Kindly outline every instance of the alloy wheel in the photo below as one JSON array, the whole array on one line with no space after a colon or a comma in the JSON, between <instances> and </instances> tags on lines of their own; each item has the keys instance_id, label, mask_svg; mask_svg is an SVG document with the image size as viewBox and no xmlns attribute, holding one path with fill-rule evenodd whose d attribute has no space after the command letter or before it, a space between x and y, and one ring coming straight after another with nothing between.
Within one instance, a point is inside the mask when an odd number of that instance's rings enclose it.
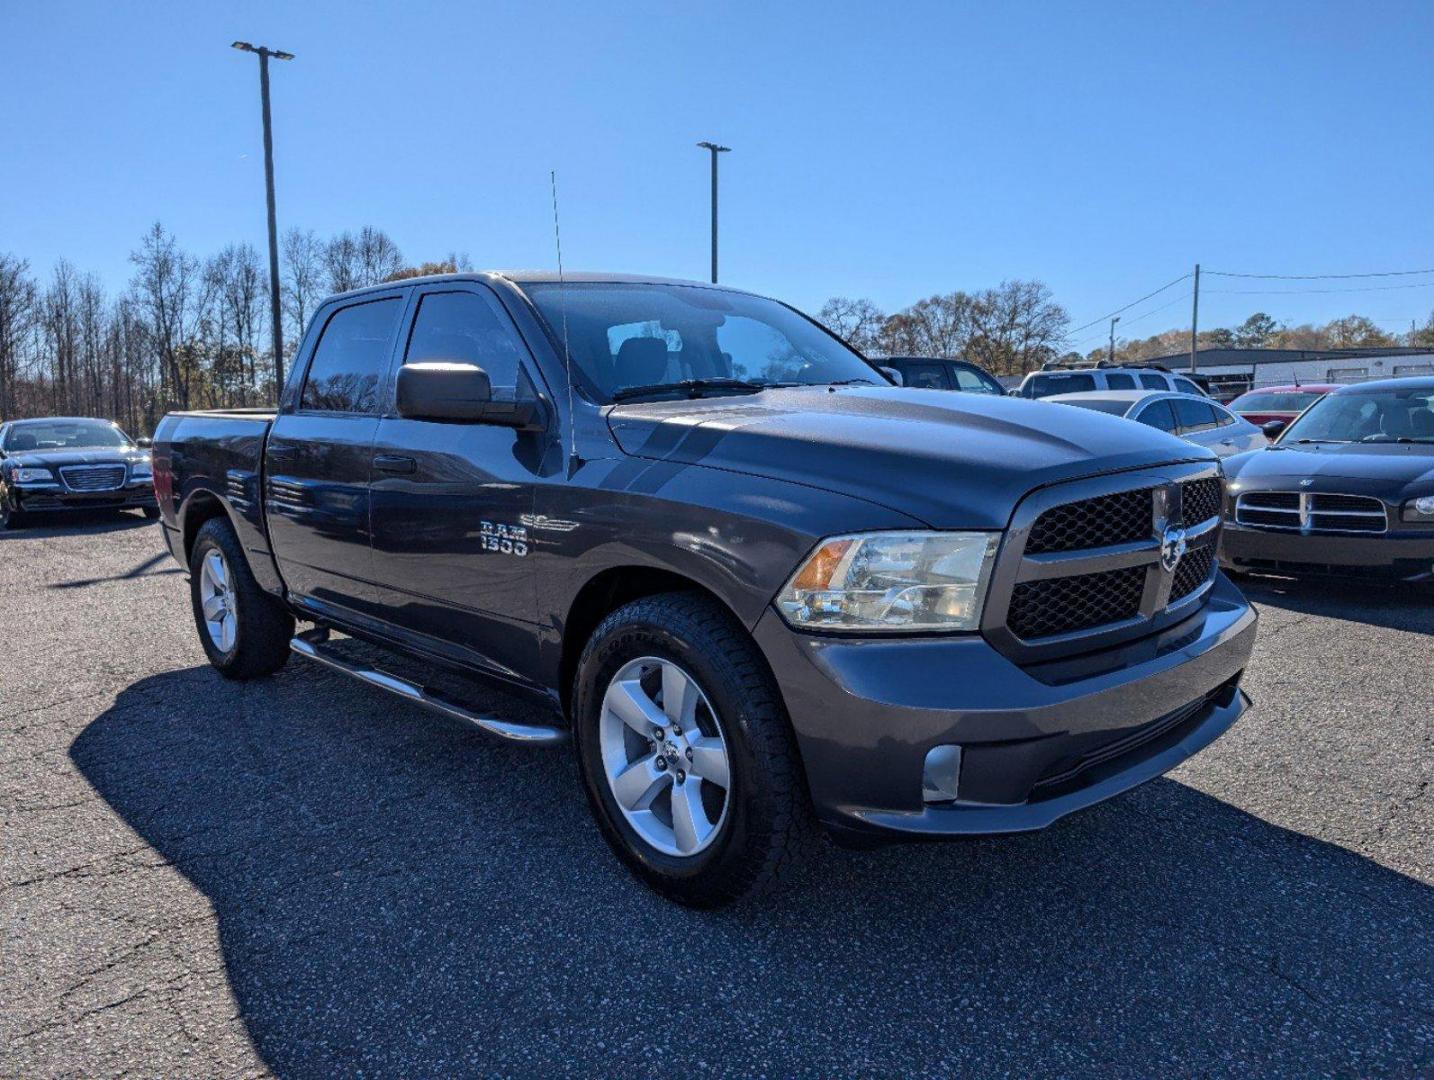
<instances>
[{"instance_id":1,"label":"alloy wheel","mask_svg":"<svg viewBox=\"0 0 1434 1080\"><path fill-rule=\"evenodd\" d=\"M206 630L211 641L220 652L229 653L235 645L237 630L237 617L227 564L222 553L215 548L205 554L201 566L199 587L202 613Z\"/></svg>"}]
</instances>

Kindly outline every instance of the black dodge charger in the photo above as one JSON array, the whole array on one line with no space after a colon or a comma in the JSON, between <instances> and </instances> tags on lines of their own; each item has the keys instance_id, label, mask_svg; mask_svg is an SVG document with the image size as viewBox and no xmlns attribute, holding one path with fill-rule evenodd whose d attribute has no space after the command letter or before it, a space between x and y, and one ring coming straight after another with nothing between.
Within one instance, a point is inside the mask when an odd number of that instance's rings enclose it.
<instances>
[{"instance_id":1,"label":"black dodge charger","mask_svg":"<svg viewBox=\"0 0 1434 1080\"><path fill-rule=\"evenodd\" d=\"M1220 560L1227 570L1297 576L1321 575L1407 581L1434 581L1434 377L1411 377L1350 385L1329 393L1301 414L1270 447L1227 459L1226 525L1221 539Z\"/></svg>"},{"instance_id":2,"label":"black dodge charger","mask_svg":"<svg viewBox=\"0 0 1434 1080\"><path fill-rule=\"evenodd\" d=\"M141 509L149 519L158 517L149 452L112 422L96 419L60 417L11 421L0 425L0 529L15 528L26 513L72 510Z\"/></svg>"}]
</instances>

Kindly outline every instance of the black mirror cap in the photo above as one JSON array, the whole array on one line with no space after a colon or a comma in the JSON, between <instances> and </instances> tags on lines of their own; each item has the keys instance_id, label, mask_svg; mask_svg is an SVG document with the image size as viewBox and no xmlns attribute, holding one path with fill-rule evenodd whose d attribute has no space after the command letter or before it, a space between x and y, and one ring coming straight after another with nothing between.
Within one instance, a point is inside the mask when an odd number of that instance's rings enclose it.
<instances>
[{"instance_id":1,"label":"black mirror cap","mask_svg":"<svg viewBox=\"0 0 1434 1080\"><path fill-rule=\"evenodd\" d=\"M1289 421L1280 419L1275 419L1268 421L1261 425L1261 429L1265 436L1270 439L1275 439L1287 428Z\"/></svg>"},{"instance_id":2,"label":"black mirror cap","mask_svg":"<svg viewBox=\"0 0 1434 1080\"><path fill-rule=\"evenodd\" d=\"M527 430L542 427L542 413L537 399L495 399L490 380L485 370L473 364L436 361L428 361L405 365L399 369L396 386L396 409L403 418L429 421L481 423Z\"/></svg>"}]
</instances>

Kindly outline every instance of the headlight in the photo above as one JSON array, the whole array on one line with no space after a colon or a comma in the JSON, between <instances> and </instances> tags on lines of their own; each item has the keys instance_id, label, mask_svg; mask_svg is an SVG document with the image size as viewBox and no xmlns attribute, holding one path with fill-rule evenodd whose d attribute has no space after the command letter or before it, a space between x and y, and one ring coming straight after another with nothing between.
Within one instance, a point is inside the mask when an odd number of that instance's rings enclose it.
<instances>
[{"instance_id":1,"label":"headlight","mask_svg":"<svg viewBox=\"0 0 1434 1080\"><path fill-rule=\"evenodd\" d=\"M901 632L973 630L978 627L992 563L1000 535L988 532L882 532L828 538L798 569L778 596L777 607L789 623L799 628L850 631Z\"/></svg>"},{"instance_id":2,"label":"headlight","mask_svg":"<svg viewBox=\"0 0 1434 1080\"><path fill-rule=\"evenodd\" d=\"M1434 521L1434 495L1418 497L1404 504L1402 516L1405 521Z\"/></svg>"},{"instance_id":3,"label":"headlight","mask_svg":"<svg viewBox=\"0 0 1434 1080\"><path fill-rule=\"evenodd\" d=\"M34 482L49 482L53 480L53 476L50 470L46 468L22 467L13 470L11 474L12 480L19 483Z\"/></svg>"}]
</instances>

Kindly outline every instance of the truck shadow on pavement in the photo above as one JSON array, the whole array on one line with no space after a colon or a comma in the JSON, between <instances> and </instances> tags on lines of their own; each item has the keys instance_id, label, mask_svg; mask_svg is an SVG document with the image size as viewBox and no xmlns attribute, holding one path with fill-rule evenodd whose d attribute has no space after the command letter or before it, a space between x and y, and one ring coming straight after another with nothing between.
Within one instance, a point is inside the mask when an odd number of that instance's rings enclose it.
<instances>
[{"instance_id":1,"label":"truck shadow on pavement","mask_svg":"<svg viewBox=\"0 0 1434 1080\"><path fill-rule=\"evenodd\" d=\"M129 687L71 744L71 759L116 813L212 902L228 979L257 1050L278 1076L364 1076L749 1074L838 1076L997 1073L1016 1075L1415 1074L1429 1061L1434 889L1344 849L1270 824L1176 782L1163 779L1035 836L849 853L821 844L791 881L756 906L695 914L660 901L623 872L590 821L570 753L511 748L313 668L293 664L273 680L239 686L202 667L152 676Z\"/></svg>"}]
</instances>

